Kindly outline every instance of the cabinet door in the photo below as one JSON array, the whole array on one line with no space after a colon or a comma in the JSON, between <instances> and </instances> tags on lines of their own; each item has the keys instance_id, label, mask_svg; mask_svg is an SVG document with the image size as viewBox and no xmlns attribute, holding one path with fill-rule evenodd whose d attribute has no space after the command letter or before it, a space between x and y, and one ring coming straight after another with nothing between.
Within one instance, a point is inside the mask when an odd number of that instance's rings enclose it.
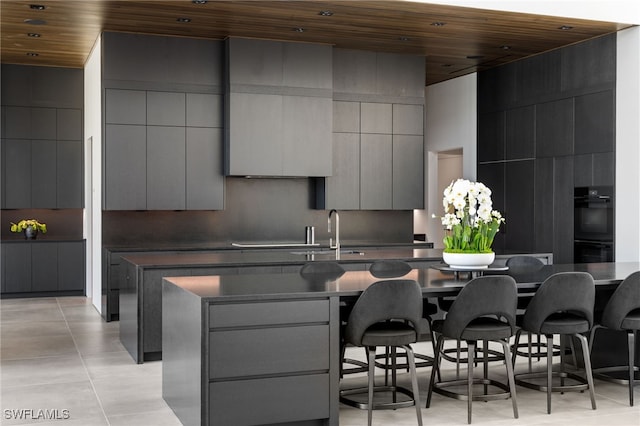
<instances>
[{"instance_id":1,"label":"cabinet door","mask_svg":"<svg viewBox=\"0 0 640 426\"><path fill-rule=\"evenodd\" d=\"M390 160L392 157L392 135L370 134L361 134L361 146L360 179L361 183L360 202L361 209L366 210L384 210L392 208L392 163Z\"/></svg>"},{"instance_id":2,"label":"cabinet door","mask_svg":"<svg viewBox=\"0 0 640 426\"><path fill-rule=\"evenodd\" d=\"M56 178L57 158L57 144L55 140L33 140L31 151L31 170L32 174L31 183L31 208L56 208L57 192Z\"/></svg>"},{"instance_id":3,"label":"cabinet door","mask_svg":"<svg viewBox=\"0 0 640 426\"><path fill-rule=\"evenodd\" d=\"M575 97L575 154L583 154L614 151L615 139L615 109L614 90L606 91Z\"/></svg>"},{"instance_id":4,"label":"cabinet door","mask_svg":"<svg viewBox=\"0 0 640 426\"><path fill-rule=\"evenodd\" d=\"M191 210L215 210L224 208L224 192L222 129L210 128L186 128L186 209Z\"/></svg>"},{"instance_id":5,"label":"cabinet door","mask_svg":"<svg viewBox=\"0 0 640 426\"><path fill-rule=\"evenodd\" d=\"M8 293L17 293L30 292L32 287L31 268L31 244L27 243L22 243L18 244L2 244L2 266L3 276L2 291Z\"/></svg>"},{"instance_id":6,"label":"cabinet door","mask_svg":"<svg viewBox=\"0 0 640 426\"><path fill-rule=\"evenodd\" d=\"M477 156L479 162L502 160L505 158L505 111L499 111L497 112L492 112L479 115L478 130Z\"/></svg>"},{"instance_id":7,"label":"cabinet door","mask_svg":"<svg viewBox=\"0 0 640 426\"><path fill-rule=\"evenodd\" d=\"M553 158L535 159L535 191L534 210L535 252L553 252L554 218L553 190L554 186Z\"/></svg>"},{"instance_id":8,"label":"cabinet door","mask_svg":"<svg viewBox=\"0 0 640 426\"><path fill-rule=\"evenodd\" d=\"M60 242L58 245L58 286L57 290L62 291L84 291L85 287L85 246L84 242Z\"/></svg>"},{"instance_id":9,"label":"cabinet door","mask_svg":"<svg viewBox=\"0 0 640 426\"><path fill-rule=\"evenodd\" d=\"M423 123L424 119L423 105L416 105L394 104L393 107L393 120L392 129L394 135L423 135L424 131L424 127Z\"/></svg>"},{"instance_id":10,"label":"cabinet door","mask_svg":"<svg viewBox=\"0 0 640 426\"><path fill-rule=\"evenodd\" d=\"M535 106L527 106L506 111L506 141L505 146L506 150L506 159L530 159L535 157Z\"/></svg>"},{"instance_id":11,"label":"cabinet door","mask_svg":"<svg viewBox=\"0 0 640 426\"><path fill-rule=\"evenodd\" d=\"M281 175L288 176L330 176L332 172L332 148L331 144L332 126L332 100L328 98L300 96L283 96L283 116L286 121L283 126L282 157L283 170Z\"/></svg>"},{"instance_id":12,"label":"cabinet door","mask_svg":"<svg viewBox=\"0 0 640 426\"><path fill-rule=\"evenodd\" d=\"M324 179L324 199L320 200L320 204L319 208L328 209L333 209L356 210L360 209L360 133L333 133L333 159L332 176Z\"/></svg>"},{"instance_id":13,"label":"cabinet door","mask_svg":"<svg viewBox=\"0 0 640 426\"><path fill-rule=\"evenodd\" d=\"M228 168L227 173L233 175L255 175L278 176L282 174L282 101L282 96L278 95L239 93L229 93L230 103L230 113L227 117L228 121L229 137L225 142L225 152Z\"/></svg>"},{"instance_id":14,"label":"cabinet door","mask_svg":"<svg viewBox=\"0 0 640 426\"><path fill-rule=\"evenodd\" d=\"M32 279L32 292L52 292L58 290L58 243L31 243L32 269L31 268Z\"/></svg>"},{"instance_id":15,"label":"cabinet door","mask_svg":"<svg viewBox=\"0 0 640 426\"><path fill-rule=\"evenodd\" d=\"M393 172L393 209L399 210L403 210L424 208L424 161L423 136L393 135L393 153L392 158L393 164L392 168Z\"/></svg>"},{"instance_id":16,"label":"cabinet door","mask_svg":"<svg viewBox=\"0 0 640 426\"><path fill-rule=\"evenodd\" d=\"M84 190L83 145L81 140L65 140L57 142L57 154L56 193L57 195L56 208L80 208L84 207Z\"/></svg>"},{"instance_id":17,"label":"cabinet door","mask_svg":"<svg viewBox=\"0 0 640 426\"><path fill-rule=\"evenodd\" d=\"M3 198L5 202L4 208L17 209L31 207L31 141L22 139L7 139L3 141L3 168L4 172L3 189Z\"/></svg>"},{"instance_id":18,"label":"cabinet door","mask_svg":"<svg viewBox=\"0 0 640 426\"><path fill-rule=\"evenodd\" d=\"M185 210L186 175L185 170L185 127L147 126L147 210Z\"/></svg>"},{"instance_id":19,"label":"cabinet door","mask_svg":"<svg viewBox=\"0 0 640 426\"><path fill-rule=\"evenodd\" d=\"M574 236L574 217L573 213L574 207L573 195L574 189L573 179L574 173L574 166L573 157L570 156L554 158L554 180L553 197L554 219L554 230L553 234L554 242L554 263L572 263L574 258L573 250Z\"/></svg>"},{"instance_id":20,"label":"cabinet door","mask_svg":"<svg viewBox=\"0 0 640 426\"><path fill-rule=\"evenodd\" d=\"M147 208L146 197L146 127L131 125L106 125L105 158L105 210L143 210Z\"/></svg>"},{"instance_id":21,"label":"cabinet door","mask_svg":"<svg viewBox=\"0 0 640 426\"><path fill-rule=\"evenodd\" d=\"M534 204L535 196L534 185L535 181L534 174L534 160L524 160L505 163L505 209L503 213L508 222L504 225L504 235L506 247L517 252L533 252L535 239L533 223L534 223Z\"/></svg>"},{"instance_id":22,"label":"cabinet door","mask_svg":"<svg viewBox=\"0 0 640 426\"><path fill-rule=\"evenodd\" d=\"M573 154L574 126L574 114L573 99L563 99L536 105L536 158L564 156Z\"/></svg>"}]
</instances>

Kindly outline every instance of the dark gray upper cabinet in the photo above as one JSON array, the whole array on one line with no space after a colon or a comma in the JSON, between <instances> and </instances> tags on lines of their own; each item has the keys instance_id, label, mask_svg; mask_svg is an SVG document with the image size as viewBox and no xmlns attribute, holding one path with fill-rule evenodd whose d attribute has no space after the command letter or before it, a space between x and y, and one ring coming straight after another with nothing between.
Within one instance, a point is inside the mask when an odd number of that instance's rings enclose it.
<instances>
[{"instance_id":1,"label":"dark gray upper cabinet","mask_svg":"<svg viewBox=\"0 0 640 426\"><path fill-rule=\"evenodd\" d=\"M575 140L574 149L576 154L583 154L601 152L610 152L614 150L615 136L615 110L614 89L575 97Z\"/></svg>"},{"instance_id":2,"label":"dark gray upper cabinet","mask_svg":"<svg viewBox=\"0 0 640 426\"><path fill-rule=\"evenodd\" d=\"M104 189L104 210L145 210L147 206L146 201L146 169L147 165L146 156L146 126L106 124L104 148L105 152Z\"/></svg>"},{"instance_id":3,"label":"dark gray upper cabinet","mask_svg":"<svg viewBox=\"0 0 640 426\"><path fill-rule=\"evenodd\" d=\"M360 208L363 210L381 210L393 208L393 177L392 162L388 160L393 158L392 135L376 134L361 134L361 141L360 166Z\"/></svg>"},{"instance_id":4,"label":"dark gray upper cabinet","mask_svg":"<svg viewBox=\"0 0 640 426\"><path fill-rule=\"evenodd\" d=\"M186 100L185 93L173 92L160 92L150 91L146 93L147 99L146 103L147 107L146 111L147 115L146 124L152 126L185 126L186 119L185 115L186 109Z\"/></svg>"},{"instance_id":5,"label":"dark gray upper cabinet","mask_svg":"<svg viewBox=\"0 0 640 426\"><path fill-rule=\"evenodd\" d=\"M424 167L424 141L421 135L416 136L412 135L394 135L392 156L393 160L392 171L392 191L393 197L392 204L392 208L398 210L406 210L424 208L424 175L423 171Z\"/></svg>"},{"instance_id":6,"label":"dark gray upper cabinet","mask_svg":"<svg viewBox=\"0 0 640 426\"><path fill-rule=\"evenodd\" d=\"M186 206L186 170L185 160L186 156L185 145L185 127L154 126L147 126L147 153L146 157L147 163L146 175L147 187L147 210L184 210Z\"/></svg>"},{"instance_id":7,"label":"dark gray upper cabinet","mask_svg":"<svg viewBox=\"0 0 640 426\"><path fill-rule=\"evenodd\" d=\"M186 128L186 210L195 210L224 209L224 183L222 150L223 140L222 129L212 128Z\"/></svg>"},{"instance_id":8,"label":"dark gray upper cabinet","mask_svg":"<svg viewBox=\"0 0 640 426\"><path fill-rule=\"evenodd\" d=\"M5 133L15 138L3 141L7 158L3 160L6 168L3 189L6 193L3 208L83 208L83 180L82 109L67 108L14 107L4 107L6 120L9 124Z\"/></svg>"},{"instance_id":9,"label":"dark gray upper cabinet","mask_svg":"<svg viewBox=\"0 0 640 426\"><path fill-rule=\"evenodd\" d=\"M334 65L334 92L345 94L356 94L396 97L419 98L424 97L425 75L425 58L420 56L342 49L333 49Z\"/></svg>"},{"instance_id":10,"label":"dark gray upper cabinet","mask_svg":"<svg viewBox=\"0 0 640 426\"><path fill-rule=\"evenodd\" d=\"M574 137L574 106L573 99L569 98L540 104L536 105L536 158L570 155L574 153L573 143Z\"/></svg>"},{"instance_id":11,"label":"dark gray upper cabinet","mask_svg":"<svg viewBox=\"0 0 640 426\"><path fill-rule=\"evenodd\" d=\"M229 175L288 176L331 176L332 87L332 48L327 45L303 44L271 41L231 38L226 41L226 58L225 139L225 172Z\"/></svg>"},{"instance_id":12,"label":"dark gray upper cabinet","mask_svg":"<svg viewBox=\"0 0 640 426\"><path fill-rule=\"evenodd\" d=\"M560 51L556 50L543 54L517 61L517 73L516 95L515 99L519 102L535 103L547 99L555 93L559 92L561 81L561 58Z\"/></svg>"},{"instance_id":13,"label":"dark gray upper cabinet","mask_svg":"<svg viewBox=\"0 0 640 426\"><path fill-rule=\"evenodd\" d=\"M139 82L156 87L164 87L168 84L192 87L198 85L206 85L219 86L221 81L221 69L222 49L221 42L210 40L105 32L102 37L103 47L102 76L104 80L109 80L109 87L113 87L118 82Z\"/></svg>"},{"instance_id":14,"label":"dark gray upper cabinet","mask_svg":"<svg viewBox=\"0 0 640 426\"><path fill-rule=\"evenodd\" d=\"M503 111L485 113L478 116L478 144L477 157L479 162L503 160L505 157L505 112Z\"/></svg>"},{"instance_id":15,"label":"dark gray upper cabinet","mask_svg":"<svg viewBox=\"0 0 640 426\"><path fill-rule=\"evenodd\" d=\"M516 90L517 62L493 68L479 73L477 82L478 90L478 97L477 102L479 115L499 110L503 110L511 106L515 100Z\"/></svg>"},{"instance_id":16,"label":"dark gray upper cabinet","mask_svg":"<svg viewBox=\"0 0 640 426\"><path fill-rule=\"evenodd\" d=\"M615 181L615 152L576 155L574 158L574 187L597 186L613 186Z\"/></svg>"},{"instance_id":17,"label":"dark gray upper cabinet","mask_svg":"<svg viewBox=\"0 0 640 426\"><path fill-rule=\"evenodd\" d=\"M614 33L561 49L562 61L562 90L564 91L585 89L590 87L609 86L615 83L616 77L616 45L617 35Z\"/></svg>"},{"instance_id":18,"label":"dark gray upper cabinet","mask_svg":"<svg viewBox=\"0 0 640 426\"><path fill-rule=\"evenodd\" d=\"M3 179L2 185L3 191L3 208L31 208L31 189L32 175L31 168L32 164L31 157L31 152L32 148L30 140L18 139L2 139L2 153Z\"/></svg>"},{"instance_id":19,"label":"dark gray upper cabinet","mask_svg":"<svg viewBox=\"0 0 640 426\"><path fill-rule=\"evenodd\" d=\"M506 131L505 140L506 160L517 159L527 159L535 157L535 107L531 105L506 111Z\"/></svg>"},{"instance_id":20,"label":"dark gray upper cabinet","mask_svg":"<svg viewBox=\"0 0 640 426\"><path fill-rule=\"evenodd\" d=\"M327 178L318 180L318 194L317 207L321 209L334 209L356 210L360 209L360 133L333 133L333 155L334 155L332 176Z\"/></svg>"},{"instance_id":21,"label":"dark gray upper cabinet","mask_svg":"<svg viewBox=\"0 0 640 426\"><path fill-rule=\"evenodd\" d=\"M105 123L110 124L123 124L146 125L147 115L146 111L147 103L146 92L141 90L129 90L107 89L105 92Z\"/></svg>"},{"instance_id":22,"label":"dark gray upper cabinet","mask_svg":"<svg viewBox=\"0 0 640 426\"><path fill-rule=\"evenodd\" d=\"M56 204L57 208L76 208L84 205L84 188L83 184L84 168L83 148L81 140L65 140L57 142L57 152L56 158L57 162L56 183Z\"/></svg>"},{"instance_id":23,"label":"dark gray upper cabinet","mask_svg":"<svg viewBox=\"0 0 640 426\"><path fill-rule=\"evenodd\" d=\"M40 140L33 140L31 151L31 170L32 174L31 185L31 208L48 208L53 206L57 206L57 156L56 141Z\"/></svg>"},{"instance_id":24,"label":"dark gray upper cabinet","mask_svg":"<svg viewBox=\"0 0 640 426\"><path fill-rule=\"evenodd\" d=\"M83 70L74 68L47 67L7 64L2 64L2 104L7 105L55 108L69 108L82 109L84 104L83 89Z\"/></svg>"}]
</instances>

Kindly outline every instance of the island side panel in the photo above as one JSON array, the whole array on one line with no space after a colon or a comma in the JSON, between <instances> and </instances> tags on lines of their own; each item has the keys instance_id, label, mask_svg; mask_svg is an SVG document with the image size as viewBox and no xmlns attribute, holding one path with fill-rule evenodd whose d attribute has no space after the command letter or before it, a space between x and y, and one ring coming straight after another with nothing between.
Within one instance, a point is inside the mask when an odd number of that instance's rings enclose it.
<instances>
[{"instance_id":1,"label":"island side panel","mask_svg":"<svg viewBox=\"0 0 640 426\"><path fill-rule=\"evenodd\" d=\"M163 355L162 370L162 396L184 426L200 426L206 424L203 413L202 388L204 380L202 360L203 356L203 304L201 298L163 279L162 288L162 351Z\"/></svg>"},{"instance_id":2,"label":"island side panel","mask_svg":"<svg viewBox=\"0 0 640 426\"><path fill-rule=\"evenodd\" d=\"M141 321L141 312L140 305L141 303L138 292L138 268L134 265L128 262L124 264L125 272L125 278L119 292L119 303L120 307L119 330L120 340L129 353L137 363L143 363L141 340L143 336L139 332L142 326Z\"/></svg>"}]
</instances>

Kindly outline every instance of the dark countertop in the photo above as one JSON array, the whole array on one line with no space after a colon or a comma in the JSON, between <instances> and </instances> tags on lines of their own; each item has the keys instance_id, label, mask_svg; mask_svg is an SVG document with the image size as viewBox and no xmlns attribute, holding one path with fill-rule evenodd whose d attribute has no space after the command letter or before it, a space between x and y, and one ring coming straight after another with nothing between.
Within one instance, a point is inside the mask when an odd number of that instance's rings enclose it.
<instances>
[{"instance_id":1,"label":"dark countertop","mask_svg":"<svg viewBox=\"0 0 640 426\"><path fill-rule=\"evenodd\" d=\"M301 249L303 245L303 241L232 241L234 242L178 243L156 244L145 246L104 245L105 250L116 252L121 251L191 251L210 250L223 251L227 250L232 251L266 250L285 249ZM341 242L342 249L358 248L409 247L428 248L432 247L433 242L390 242L368 241L350 241ZM320 242L312 247L315 249L328 249L328 242ZM242 246L237 246L232 244L239 244ZM271 244L271 248L266 246Z\"/></svg>"},{"instance_id":2,"label":"dark countertop","mask_svg":"<svg viewBox=\"0 0 640 426\"><path fill-rule=\"evenodd\" d=\"M317 274L311 278L305 277L298 273L282 273L264 274L199 276L164 278L164 280L208 301L215 301L223 297L225 301L267 298L275 295L279 298L295 298L318 297L338 295L342 297L357 296L367 287L378 279L374 277L367 271L347 271L338 278L328 277ZM546 265L535 273L524 275L513 275L517 282L519 290L525 291L537 288L542 281L552 274L560 272L581 271L591 273L598 287L615 286L630 274L640 269L640 262L623 262L619 263L563 264ZM456 280L452 275L430 268L428 269L415 269L402 278L415 280L421 285L424 294L432 296L455 294L468 280Z\"/></svg>"},{"instance_id":3,"label":"dark countertop","mask_svg":"<svg viewBox=\"0 0 640 426\"><path fill-rule=\"evenodd\" d=\"M335 260L335 252L320 248L314 248L310 249L297 247L293 247L289 250L261 250L217 252L196 252L164 253L160 252L148 254L123 256L124 260L141 267L150 268L178 267L185 266L229 266L268 265L299 265L310 261ZM420 248L414 249L400 247L396 248L388 247L358 250L342 249L347 251L340 254L340 263L360 263L382 259L397 259L411 261L440 261L442 257L442 249L428 249Z\"/></svg>"}]
</instances>

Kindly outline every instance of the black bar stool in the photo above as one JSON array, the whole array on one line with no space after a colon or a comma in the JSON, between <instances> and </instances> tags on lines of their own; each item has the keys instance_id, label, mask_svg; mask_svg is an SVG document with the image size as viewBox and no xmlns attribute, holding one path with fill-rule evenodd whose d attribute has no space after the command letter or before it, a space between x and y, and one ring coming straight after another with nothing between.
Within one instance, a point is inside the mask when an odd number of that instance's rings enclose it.
<instances>
[{"instance_id":1,"label":"black bar stool","mask_svg":"<svg viewBox=\"0 0 640 426\"><path fill-rule=\"evenodd\" d=\"M355 303L347 321L345 332L345 343L366 348L368 355L368 388L347 389L340 391L340 401L348 405L368 410L368 425L372 423L372 409L394 409L415 405L418 422L422 426L421 408L419 401L419 391L413 352L409 345L417 341L419 333L418 329L422 313L422 294L420 286L415 280L380 280L366 288ZM392 386L375 386L375 362L376 350L379 346L392 348ZM396 385L395 351L398 346L406 351L412 383L412 391ZM374 403L374 392L382 392L391 393L391 401L379 401ZM367 403L361 402L354 398L357 394L368 394ZM398 393L405 395L408 399L398 400Z\"/></svg>"},{"instance_id":2,"label":"black bar stool","mask_svg":"<svg viewBox=\"0 0 640 426\"><path fill-rule=\"evenodd\" d=\"M449 338L466 341L468 353L467 378L462 380L436 381L436 367L432 369L426 407L430 407L432 391L445 396L468 401L468 424L472 421L472 401L477 400L485 401L512 398L514 417L518 419L514 373L510 362L505 362L509 385L488 378L488 351L484 351L484 373L482 379L474 379L473 372L477 341L483 341L485 349L489 340L501 343L506 361L510 359L508 339L516 332L516 322L517 289L515 280L509 276L485 276L475 278L468 282L452 304L444 320L434 320L434 329L438 336L435 366L440 366L445 338ZM480 384L484 386L484 393L474 395L473 384ZM460 393L445 388L466 385L466 393ZM489 392L489 386L500 388L501 392Z\"/></svg>"},{"instance_id":3,"label":"black bar stool","mask_svg":"<svg viewBox=\"0 0 640 426\"><path fill-rule=\"evenodd\" d=\"M398 278L403 277L412 271L411 265L405 261L393 259L377 260L370 265L369 271L374 277L382 279ZM422 316L424 321L421 321L420 334L418 341L425 341L430 338L433 351L435 355L435 334L434 336L431 316L437 313L438 309L436 304L430 303L423 299L423 311ZM429 355L415 352L416 368L427 367L432 367L434 358ZM383 355L378 355L377 359L385 359L385 364L377 363L377 367L382 368L387 372L389 368L388 361L388 351ZM406 363L402 365L397 365L398 368L409 368ZM428 327L428 336L424 331ZM387 381L388 374L385 374L385 381ZM402 354L397 355L407 357Z\"/></svg>"},{"instance_id":4,"label":"black bar stool","mask_svg":"<svg viewBox=\"0 0 640 426\"><path fill-rule=\"evenodd\" d=\"M593 315L595 299L595 284L591 275L583 272L563 272L552 275L545 280L534 295L525 312L521 327L516 334L515 344L518 345L520 335L522 331L538 334L545 334L547 342L547 371L542 373L528 373L516 375L516 383L528 388L547 392L547 413L551 413L551 392L582 391L589 389L591 398L592 409L596 409L595 396L587 338L582 334L589 332L593 325ZM564 371L564 351L560 352L561 359L559 372L553 372L553 338L556 334L562 336L574 336L581 342L586 378ZM535 379L546 377L546 386L534 383ZM560 377L560 385L553 385L553 376ZM576 384L565 384L566 378L578 383ZM513 360L514 366L517 353L514 351Z\"/></svg>"},{"instance_id":5,"label":"black bar stool","mask_svg":"<svg viewBox=\"0 0 640 426\"><path fill-rule=\"evenodd\" d=\"M593 374L597 378L629 386L629 400L630 406L634 406L634 385L640 384L640 379L635 379L635 373L640 370L635 364L635 348L637 333L640 328L640 270L628 276L617 288L605 307L602 316L597 325L592 328L590 335L590 353L594 342L596 330L604 327L612 330L623 331L627 332L628 350L628 365L598 368L593 370ZM628 374L626 378L617 377L614 373L627 372Z\"/></svg>"}]
</instances>

